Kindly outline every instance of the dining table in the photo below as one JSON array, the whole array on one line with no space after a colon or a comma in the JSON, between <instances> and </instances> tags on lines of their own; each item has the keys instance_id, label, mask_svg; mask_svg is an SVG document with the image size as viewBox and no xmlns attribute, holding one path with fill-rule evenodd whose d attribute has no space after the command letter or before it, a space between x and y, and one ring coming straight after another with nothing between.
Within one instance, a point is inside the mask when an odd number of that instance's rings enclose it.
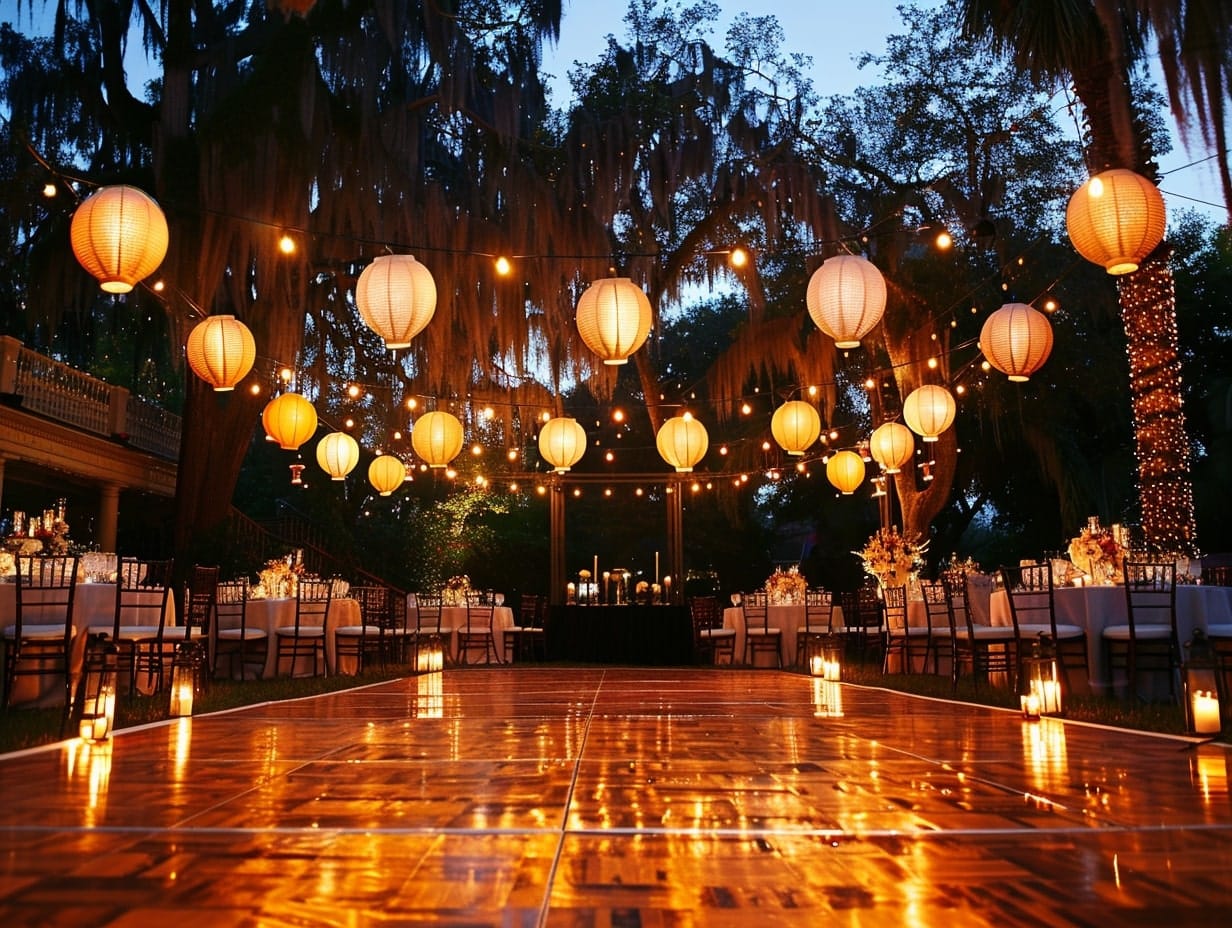
<instances>
[{"instance_id":1,"label":"dining table","mask_svg":"<svg viewBox=\"0 0 1232 928\"><path fill-rule=\"evenodd\" d=\"M74 679L80 673L89 631L113 633L116 607L116 584L86 581L77 584L73 596L72 616L73 636L70 653L70 669ZM12 700L14 704L33 705L63 704L64 687L51 676L23 676L16 678ZM16 584L12 582L0 583L0 628L14 625L16 617ZM152 620L148 610L122 610L120 618L121 625L146 624ZM174 597L167 597L165 625L172 628L176 625ZM32 605L26 602L24 621L41 623L36 610L31 616ZM137 596L155 603L163 595L160 591Z\"/></svg>"},{"instance_id":2,"label":"dining table","mask_svg":"<svg viewBox=\"0 0 1232 928\"><path fill-rule=\"evenodd\" d=\"M1102 634L1107 626L1128 624L1128 606L1124 585L1111 584L1107 585L1057 586L1053 592L1057 624L1079 625L1086 631L1089 671L1089 685L1092 692L1107 692L1125 684L1123 679L1110 680L1106 665L1106 656ZM1183 649L1196 629L1205 629L1211 625L1232 623L1232 588L1198 584L1178 584L1176 588L1176 612L1178 643ZM990 620L992 625L1009 626L1013 624L1007 591L1003 588L993 591L990 600Z\"/></svg>"},{"instance_id":3,"label":"dining table","mask_svg":"<svg viewBox=\"0 0 1232 928\"><path fill-rule=\"evenodd\" d=\"M265 680L280 674L294 676L310 675L312 671L311 660L303 655L287 667L288 661L278 662L276 628L295 625L296 598L248 598L246 605L246 622L248 627L265 632L268 637L268 649L262 675ZM362 621L359 601L346 597L338 597L330 600L325 620L325 659L326 673L355 673L355 657L349 656L340 662L336 659L334 629L340 626L357 625ZM219 615L218 628L239 627L240 616L236 615Z\"/></svg>"},{"instance_id":4,"label":"dining table","mask_svg":"<svg viewBox=\"0 0 1232 928\"><path fill-rule=\"evenodd\" d=\"M459 644L458 631L465 628L467 617L467 607L463 605L443 605L441 609L442 642L450 660L456 662L459 656ZM503 663L507 661L504 632L515 625L512 607L501 605L493 606L492 627L495 652L498 662ZM411 630L418 628L418 610L416 594L408 594L407 605L407 627Z\"/></svg>"},{"instance_id":5,"label":"dining table","mask_svg":"<svg viewBox=\"0 0 1232 928\"><path fill-rule=\"evenodd\" d=\"M806 608L804 604L771 604L767 606L768 627L782 629L783 667L795 666L797 655L797 631L806 624ZM724 627L736 631L735 649L736 661L742 661L745 652L746 632L745 610L739 606L726 607L723 613ZM845 626L842 607L834 602L830 617L830 628L832 632L841 632ZM769 654L762 653L763 657L770 658Z\"/></svg>"}]
</instances>

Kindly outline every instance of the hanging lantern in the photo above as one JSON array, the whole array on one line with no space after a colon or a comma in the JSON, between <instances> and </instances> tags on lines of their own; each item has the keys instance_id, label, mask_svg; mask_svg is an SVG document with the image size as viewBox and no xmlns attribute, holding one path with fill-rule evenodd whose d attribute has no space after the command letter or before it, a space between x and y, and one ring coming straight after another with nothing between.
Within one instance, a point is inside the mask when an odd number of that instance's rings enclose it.
<instances>
[{"instance_id":1,"label":"hanging lantern","mask_svg":"<svg viewBox=\"0 0 1232 928\"><path fill-rule=\"evenodd\" d=\"M577 305L576 322L582 341L608 365L625 364L630 356L640 348L647 338L652 324L652 309L646 294L630 278L597 279L582 295Z\"/></svg>"},{"instance_id":2,"label":"hanging lantern","mask_svg":"<svg viewBox=\"0 0 1232 928\"><path fill-rule=\"evenodd\" d=\"M103 292L119 294L130 292L136 284L158 268L166 254L169 237L166 219L159 205L147 194L135 187L121 185L100 188L78 206L71 221L70 236L72 250L80 264L99 281Z\"/></svg>"},{"instance_id":3,"label":"hanging lantern","mask_svg":"<svg viewBox=\"0 0 1232 928\"><path fill-rule=\"evenodd\" d=\"M77 685L78 729L80 737L89 742L98 743L108 741L111 737L115 716L118 664L118 647L106 634L90 634L87 639L80 680Z\"/></svg>"},{"instance_id":4,"label":"hanging lantern","mask_svg":"<svg viewBox=\"0 0 1232 928\"><path fill-rule=\"evenodd\" d=\"M460 452L463 444L463 428L461 422L449 412L432 411L424 414L415 422L412 431L412 445L416 453L433 468L442 468L449 464Z\"/></svg>"},{"instance_id":5,"label":"hanging lantern","mask_svg":"<svg viewBox=\"0 0 1232 928\"><path fill-rule=\"evenodd\" d=\"M318 422L316 411L312 404L300 394L292 393L285 393L273 399L264 409L262 415L262 422L267 435L277 442L282 450L296 450L316 433Z\"/></svg>"},{"instance_id":6,"label":"hanging lantern","mask_svg":"<svg viewBox=\"0 0 1232 928\"><path fill-rule=\"evenodd\" d=\"M1022 303L1007 303L991 314L981 328L980 347L989 363L998 370L1008 375L1009 381L1024 382L1044 364L1051 352L1053 341L1052 329L1047 317L1030 306Z\"/></svg>"},{"instance_id":7,"label":"hanging lantern","mask_svg":"<svg viewBox=\"0 0 1232 928\"><path fill-rule=\"evenodd\" d=\"M189 366L197 376L208 383L218 392L231 391L252 369L255 359L255 341L248 327L231 315L210 316L194 327L188 336L186 351Z\"/></svg>"},{"instance_id":8,"label":"hanging lantern","mask_svg":"<svg viewBox=\"0 0 1232 928\"><path fill-rule=\"evenodd\" d=\"M368 469L368 475L371 485L378 491L381 496L388 496L402 485L406 476L406 469L402 461L396 455L382 454L374 458Z\"/></svg>"},{"instance_id":9,"label":"hanging lantern","mask_svg":"<svg viewBox=\"0 0 1232 928\"><path fill-rule=\"evenodd\" d=\"M911 460L914 452L914 440L911 430L898 422L886 422L873 431L870 440L870 449L872 457L882 466L886 473L893 474L901 472L901 468Z\"/></svg>"},{"instance_id":10,"label":"hanging lantern","mask_svg":"<svg viewBox=\"0 0 1232 928\"><path fill-rule=\"evenodd\" d=\"M817 410L809 403L797 400L784 403L772 415L771 430L776 442L790 455L802 455L820 437L821 421Z\"/></svg>"},{"instance_id":11,"label":"hanging lantern","mask_svg":"<svg viewBox=\"0 0 1232 928\"><path fill-rule=\"evenodd\" d=\"M948 429L953 422L956 412L955 399L945 387L934 385L925 385L911 392L904 402L903 411L904 420L913 432L922 436L924 442L936 442L939 435Z\"/></svg>"},{"instance_id":12,"label":"hanging lantern","mask_svg":"<svg viewBox=\"0 0 1232 928\"><path fill-rule=\"evenodd\" d=\"M546 421L540 431L538 443L541 456L554 467L557 473L565 473L580 460L586 450L587 438L585 431L575 419L567 417L556 417Z\"/></svg>"},{"instance_id":13,"label":"hanging lantern","mask_svg":"<svg viewBox=\"0 0 1232 928\"><path fill-rule=\"evenodd\" d=\"M826 260L811 276L806 293L806 302L810 316L821 331L835 340L836 348L845 349L858 347L861 339L881 320L886 305L887 293L885 281L880 271L867 259L852 255L839 255Z\"/></svg>"},{"instance_id":14,"label":"hanging lantern","mask_svg":"<svg viewBox=\"0 0 1232 928\"><path fill-rule=\"evenodd\" d=\"M862 484L865 474L865 464L859 455L849 450L844 450L836 453L828 461L826 467L827 479L845 495L850 495Z\"/></svg>"},{"instance_id":15,"label":"hanging lantern","mask_svg":"<svg viewBox=\"0 0 1232 928\"><path fill-rule=\"evenodd\" d=\"M1076 190L1069 200L1066 213L1067 231L1076 250L1086 259L1102 266L1112 275L1124 275L1137 270L1141 263L1161 242L1165 233L1166 213L1163 197L1154 183L1129 169L1114 169L1097 174Z\"/></svg>"},{"instance_id":16,"label":"hanging lantern","mask_svg":"<svg viewBox=\"0 0 1232 928\"><path fill-rule=\"evenodd\" d=\"M324 436L318 444L316 454L318 463L323 470L330 475L332 480L341 481L351 472L358 463L359 447L354 438L344 432L335 431Z\"/></svg>"},{"instance_id":17,"label":"hanging lantern","mask_svg":"<svg viewBox=\"0 0 1232 928\"><path fill-rule=\"evenodd\" d=\"M430 271L410 255L381 255L360 273L355 292L356 305L365 324L382 337L388 350L407 348L412 339L424 329L434 315L437 298L436 286Z\"/></svg>"},{"instance_id":18,"label":"hanging lantern","mask_svg":"<svg viewBox=\"0 0 1232 928\"><path fill-rule=\"evenodd\" d=\"M708 447L708 434L703 425L693 417L691 413L686 412L681 415L667 420L659 430L656 439L657 448L662 458L678 472L690 472L693 468L704 456Z\"/></svg>"}]
</instances>

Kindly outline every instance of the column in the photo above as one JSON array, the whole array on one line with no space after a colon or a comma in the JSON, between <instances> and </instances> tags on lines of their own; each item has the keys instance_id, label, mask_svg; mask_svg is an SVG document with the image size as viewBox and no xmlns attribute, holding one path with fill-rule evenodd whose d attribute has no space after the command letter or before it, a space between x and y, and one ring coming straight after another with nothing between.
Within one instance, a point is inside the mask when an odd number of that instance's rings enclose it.
<instances>
[{"instance_id":1,"label":"column","mask_svg":"<svg viewBox=\"0 0 1232 928\"><path fill-rule=\"evenodd\" d=\"M108 552L115 552L117 543L118 509L120 485L109 483L101 486L99 501L98 544L101 551Z\"/></svg>"},{"instance_id":2,"label":"column","mask_svg":"<svg viewBox=\"0 0 1232 928\"><path fill-rule=\"evenodd\" d=\"M680 602L683 595L684 581L683 526L683 481L679 479L669 480L665 496L667 509L666 516L667 553L668 570L672 579L671 602Z\"/></svg>"},{"instance_id":3,"label":"column","mask_svg":"<svg viewBox=\"0 0 1232 928\"><path fill-rule=\"evenodd\" d=\"M563 485L558 478L554 478L548 485L550 526L550 572L548 602L552 605L559 605L565 602L566 565L565 538L565 493Z\"/></svg>"}]
</instances>

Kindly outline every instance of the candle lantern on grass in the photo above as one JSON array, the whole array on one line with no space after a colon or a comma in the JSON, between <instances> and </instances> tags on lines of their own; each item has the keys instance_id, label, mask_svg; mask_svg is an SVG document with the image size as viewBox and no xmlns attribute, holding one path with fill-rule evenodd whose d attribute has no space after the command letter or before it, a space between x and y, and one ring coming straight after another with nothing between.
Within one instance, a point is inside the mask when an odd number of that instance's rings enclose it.
<instances>
[{"instance_id":1,"label":"candle lantern on grass","mask_svg":"<svg viewBox=\"0 0 1232 928\"><path fill-rule=\"evenodd\" d=\"M1183 695L1187 730L1190 734L1213 736L1219 734L1223 729L1221 672L1218 656L1202 629L1197 629L1186 646L1186 659L1182 668Z\"/></svg>"},{"instance_id":2,"label":"candle lantern on grass","mask_svg":"<svg viewBox=\"0 0 1232 928\"><path fill-rule=\"evenodd\" d=\"M431 635L423 639L418 648L416 658L416 670L418 674L435 673L443 670L444 660L444 649L442 637L438 635Z\"/></svg>"},{"instance_id":3,"label":"candle lantern on grass","mask_svg":"<svg viewBox=\"0 0 1232 928\"><path fill-rule=\"evenodd\" d=\"M184 641L179 645L172 660L169 715L173 717L192 716L195 698L202 689L201 682L203 678L204 657L200 643L196 641Z\"/></svg>"},{"instance_id":4,"label":"candle lantern on grass","mask_svg":"<svg viewBox=\"0 0 1232 928\"><path fill-rule=\"evenodd\" d=\"M842 664L842 645L835 635L826 636L809 641L809 660L808 664L810 675L828 681L837 682L841 680Z\"/></svg>"},{"instance_id":5,"label":"candle lantern on grass","mask_svg":"<svg viewBox=\"0 0 1232 928\"><path fill-rule=\"evenodd\" d=\"M1055 653L1050 639L1043 634L1032 645L1032 655L1022 661L1023 691L1020 698L1024 718L1031 719L1062 714L1062 703L1061 686Z\"/></svg>"},{"instance_id":6,"label":"candle lantern on grass","mask_svg":"<svg viewBox=\"0 0 1232 928\"><path fill-rule=\"evenodd\" d=\"M110 740L114 724L117 688L118 650L114 642L102 634L94 634L88 638L77 696L79 725L78 730L81 738L92 743L102 743Z\"/></svg>"}]
</instances>

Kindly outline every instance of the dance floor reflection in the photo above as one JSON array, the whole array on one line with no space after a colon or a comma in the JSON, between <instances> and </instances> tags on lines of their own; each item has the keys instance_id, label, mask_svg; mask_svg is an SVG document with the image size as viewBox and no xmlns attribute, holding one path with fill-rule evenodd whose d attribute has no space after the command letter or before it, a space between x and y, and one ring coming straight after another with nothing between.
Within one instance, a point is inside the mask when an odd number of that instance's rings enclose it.
<instances>
[{"instance_id":1,"label":"dance floor reflection","mask_svg":"<svg viewBox=\"0 0 1232 928\"><path fill-rule=\"evenodd\" d=\"M712 926L844 923L894 926L1216 924L1232 913L1232 818L1227 751L1179 739L1130 734L1049 719L1029 724L1013 713L928 700L768 671L500 668L463 670L121 733L102 749L77 742L0 759L0 924L7 926L281 925Z\"/></svg>"}]
</instances>

